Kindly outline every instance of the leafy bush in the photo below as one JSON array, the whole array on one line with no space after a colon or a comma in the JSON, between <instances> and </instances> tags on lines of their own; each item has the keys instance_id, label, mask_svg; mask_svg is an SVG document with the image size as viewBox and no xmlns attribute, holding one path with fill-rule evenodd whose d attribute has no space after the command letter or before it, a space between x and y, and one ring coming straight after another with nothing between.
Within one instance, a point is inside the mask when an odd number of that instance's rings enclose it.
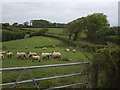
<instances>
[{"instance_id":1,"label":"leafy bush","mask_svg":"<svg viewBox=\"0 0 120 90\"><path fill-rule=\"evenodd\" d=\"M2 41L6 41L13 40L20 39L24 38L25 34L24 32L18 32L6 30L3 30L2 33Z\"/></svg>"},{"instance_id":2,"label":"leafy bush","mask_svg":"<svg viewBox=\"0 0 120 90\"><path fill-rule=\"evenodd\" d=\"M32 36L40 36L45 34L48 30L47 28L44 28L36 32L33 32L29 35Z\"/></svg>"},{"instance_id":3,"label":"leafy bush","mask_svg":"<svg viewBox=\"0 0 120 90\"><path fill-rule=\"evenodd\" d=\"M92 62L92 68L93 66L92 70L91 75L92 73L91 79L92 77L92 86L95 81L97 83L98 81L98 87L107 88L120 88L120 78L119 80L120 72L120 58L119 60L120 56L119 58L120 51L119 47L109 47L105 48L97 50L97 54L96 52L93 56L93 60L91 60Z\"/></svg>"}]
</instances>

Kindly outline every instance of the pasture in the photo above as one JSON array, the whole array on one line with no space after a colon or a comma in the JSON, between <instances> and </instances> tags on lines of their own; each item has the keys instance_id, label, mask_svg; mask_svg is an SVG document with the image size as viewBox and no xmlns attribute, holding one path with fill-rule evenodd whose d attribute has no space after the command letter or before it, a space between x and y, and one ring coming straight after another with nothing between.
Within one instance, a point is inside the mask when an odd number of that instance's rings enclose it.
<instances>
[{"instance_id":1,"label":"pasture","mask_svg":"<svg viewBox=\"0 0 120 90\"><path fill-rule=\"evenodd\" d=\"M9 58L5 56L4 60L2 62L2 67L14 67L31 66L43 65L54 64L59 64L66 63L77 62L82 61L80 62L87 61L88 61L85 56L85 54L89 54L90 57L91 55L90 53L86 53L82 51L82 50L75 47L72 47L72 49L76 49L77 50L74 54L72 51L66 52L65 49L70 47L70 46L59 40L58 40L51 38L40 36L35 36L37 37L32 37L19 40L16 40L5 42L2 43L3 47L3 51L12 51L14 54L15 55L11 58ZM82 72L80 71L84 72L85 71L85 67L83 66L71 66L67 67L63 67L51 68L39 69L35 69L31 70L32 73L35 78L40 78L53 76L60 75L75 73ZM38 54L36 55L41 55L42 52L46 52L59 51L62 55L61 54L61 59L54 59L50 58L50 60L41 60L41 62L36 61L32 62L30 59L29 60L27 55L27 60L17 60L16 57L16 53L17 51L21 52L22 51L27 53L28 51L35 52ZM40 82L40 87L42 88L46 88L63 85L75 83L83 81L85 81L86 77L87 76L78 76L76 77L71 77L59 79L57 79L45 81ZM14 81L16 80L16 79L19 75L21 71L17 71L11 72L13 71L6 71L8 72L3 72L2 75L3 83ZM32 88L36 87L32 84L34 83L24 83L26 84L17 85L17 87L22 88ZM30 77L27 72L26 72L21 79L21 80L25 80L30 79ZM48 48L45 50L39 47L44 47L44 46ZM9 88L12 86L4 86Z\"/></svg>"},{"instance_id":2,"label":"pasture","mask_svg":"<svg viewBox=\"0 0 120 90\"><path fill-rule=\"evenodd\" d=\"M63 34L64 28L48 28L48 32L46 33L57 34L55 35L62 34ZM34 31L38 31L42 29L43 28L25 28L23 29Z\"/></svg>"}]
</instances>

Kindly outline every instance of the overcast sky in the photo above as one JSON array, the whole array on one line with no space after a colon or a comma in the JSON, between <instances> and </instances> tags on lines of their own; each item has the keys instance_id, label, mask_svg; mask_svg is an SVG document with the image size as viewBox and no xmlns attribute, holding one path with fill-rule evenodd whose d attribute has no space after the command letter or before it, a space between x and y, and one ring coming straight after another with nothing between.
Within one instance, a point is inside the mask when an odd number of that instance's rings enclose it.
<instances>
[{"instance_id":1,"label":"overcast sky","mask_svg":"<svg viewBox=\"0 0 120 90\"><path fill-rule=\"evenodd\" d=\"M7 22L11 23L11 24L15 22L22 23L26 21L29 21L35 19L45 19L51 22L67 23L78 18L83 17L81 16L86 16L93 13L103 13L109 17L107 18L111 26L117 26L118 24L118 1L120 0L105 0L107 1L99 0L64 0L34 0L30 1L26 0L4 0L6 1L2 1L2 11L0 15L2 15L2 22Z\"/></svg>"}]
</instances>

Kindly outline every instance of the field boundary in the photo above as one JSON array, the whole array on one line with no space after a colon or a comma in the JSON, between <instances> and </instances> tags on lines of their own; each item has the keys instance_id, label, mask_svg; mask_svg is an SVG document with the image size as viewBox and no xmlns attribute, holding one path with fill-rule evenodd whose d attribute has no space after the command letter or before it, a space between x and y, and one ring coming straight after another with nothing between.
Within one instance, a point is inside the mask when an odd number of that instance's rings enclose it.
<instances>
[{"instance_id":1,"label":"field boundary","mask_svg":"<svg viewBox=\"0 0 120 90\"><path fill-rule=\"evenodd\" d=\"M43 36L53 38L60 40L64 42L73 46L76 46L76 44L69 40L58 36L46 34L44 34L40 36Z\"/></svg>"},{"instance_id":2,"label":"field boundary","mask_svg":"<svg viewBox=\"0 0 120 90\"><path fill-rule=\"evenodd\" d=\"M35 79L32 74L30 70L30 69L45 68L58 67L65 66L69 66L82 65L86 65L84 64L89 65L89 62L75 62L77 63L73 63L59 64L46 65L34 66L22 67L8 68L0 68L0 71L11 71L22 70L22 71L16 80L16 82L14 82L4 83L0 84L0 86L4 86L13 85L12 88L15 88L17 84L20 84L29 82L33 82L36 87L36 88L40 89L39 85L38 85L37 81L41 81L54 79L68 77L75 76L88 75L88 80L89 80L89 73L87 72L76 73L63 75L59 76L54 76L45 78L41 78ZM84 82L73 84L62 86L54 87L49 89L63 88L77 85L81 85L82 84L86 86L87 88L88 86L88 82L90 81L84 81L86 82ZM30 80L19 81L20 79L23 75L23 74L26 70L29 74L31 78Z\"/></svg>"}]
</instances>

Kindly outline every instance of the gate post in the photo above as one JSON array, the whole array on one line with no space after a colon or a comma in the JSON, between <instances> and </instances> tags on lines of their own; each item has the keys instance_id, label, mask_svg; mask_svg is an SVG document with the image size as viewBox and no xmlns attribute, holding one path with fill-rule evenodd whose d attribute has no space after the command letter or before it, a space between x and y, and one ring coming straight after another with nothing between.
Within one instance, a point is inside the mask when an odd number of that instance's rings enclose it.
<instances>
[{"instance_id":1,"label":"gate post","mask_svg":"<svg viewBox=\"0 0 120 90\"><path fill-rule=\"evenodd\" d=\"M91 80L90 81L90 88L97 88L98 86L98 63L94 63L93 61L91 68L91 72L90 70L91 74L91 77L90 75Z\"/></svg>"}]
</instances>

